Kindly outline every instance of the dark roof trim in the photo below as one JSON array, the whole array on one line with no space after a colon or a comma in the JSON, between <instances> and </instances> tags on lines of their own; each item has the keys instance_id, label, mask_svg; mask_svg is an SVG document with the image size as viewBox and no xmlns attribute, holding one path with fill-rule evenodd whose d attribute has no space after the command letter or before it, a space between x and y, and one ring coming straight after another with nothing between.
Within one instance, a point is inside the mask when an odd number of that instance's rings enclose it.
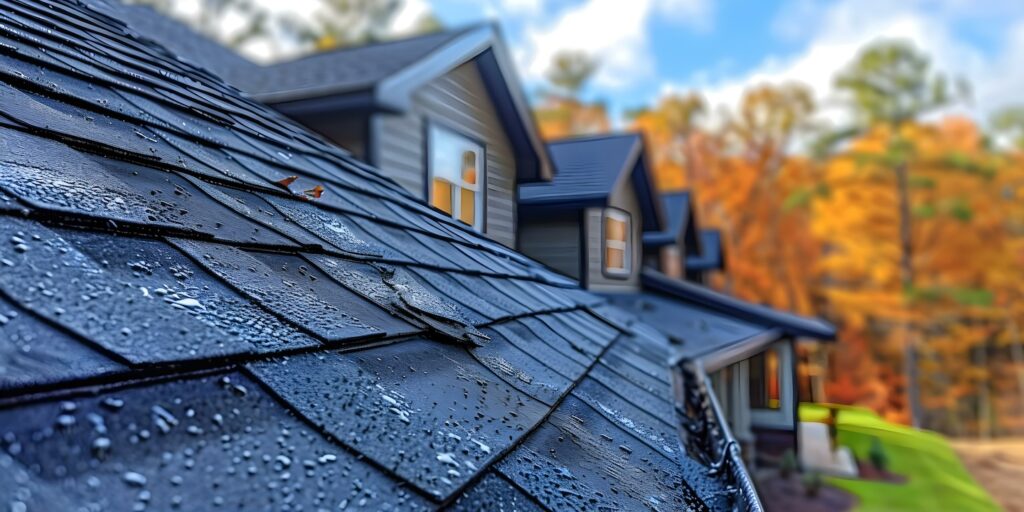
<instances>
[{"instance_id":1,"label":"dark roof trim","mask_svg":"<svg viewBox=\"0 0 1024 512\"><path fill-rule=\"evenodd\" d=\"M720 230L712 229L700 230L699 243L700 250L698 254L692 255L686 259L685 265L687 271L697 271L720 270L725 269L725 259Z\"/></svg>"},{"instance_id":2,"label":"dark roof trim","mask_svg":"<svg viewBox=\"0 0 1024 512\"><path fill-rule=\"evenodd\" d=\"M654 184L651 174L651 169L648 165L648 159L643 137L637 134L637 147L633 150L637 152L636 163L631 173L631 180L638 199L640 208L643 215L643 231L658 231L668 224L664 218L660 198Z\"/></svg>"},{"instance_id":3,"label":"dark roof trim","mask_svg":"<svg viewBox=\"0 0 1024 512\"><path fill-rule=\"evenodd\" d=\"M696 360L709 372L713 372L750 358L764 351L772 344L785 338L785 334L781 330L773 328L728 345L715 347L703 353L681 357L677 357L675 363L684 360Z\"/></svg>"},{"instance_id":4,"label":"dark roof trim","mask_svg":"<svg viewBox=\"0 0 1024 512\"><path fill-rule=\"evenodd\" d=\"M688 244L697 242L693 232L696 227L696 219L692 202L692 194L688 191L680 191L660 194L664 224L663 229L659 231L652 231L643 233L643 244L649 248L657 248L667 245L686 242L688 251L694 250ZM681 203L682 209L676 212L672 205L675 201Z\"/></svg>"},{"instance_id":5,"label":"dark roof trim","mask_svg":"<svg viewBox=\"0 0 1024 512\"><path fill-rule=\"evenodd\" d=\"M754 323L780 329L786 335L796 337L807 337L827 341L836 339L836 330L833 325L821 319L805 317L737 299L702 286L669 277L652 269L644 268L641 278L644 288L652 290Z\"/></svg>"},{"instance_id":6,"label":"dark roof trim","mask_svg":"<svg viewBox=\"0 0 1024 512\"><path fill-rule=\"evenodd\" d=\"M495 24L483 24L464 31L423 58L375 83L371 88L358 90L341 90L329 84L319 87L254 95L255 98L289 115L299 115L305 112L322 112L326 109L379 111L390 113L402 113L412 107L412 95L418 88L467 62L476 59L479 70L511 143L517 150L517 177L520 183L551 180L553 168L546 146L541 139L532 113L499 30Z\"/></svg>"}]
</instances>

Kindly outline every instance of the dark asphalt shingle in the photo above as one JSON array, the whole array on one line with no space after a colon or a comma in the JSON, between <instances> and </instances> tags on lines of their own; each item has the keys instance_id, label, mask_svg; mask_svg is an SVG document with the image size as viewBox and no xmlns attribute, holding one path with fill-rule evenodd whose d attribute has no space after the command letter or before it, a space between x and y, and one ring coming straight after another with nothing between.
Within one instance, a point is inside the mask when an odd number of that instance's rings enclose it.
<instances>
[{"instance_id":1,"label":"dark asphalt shingle","mask_svg":"<svg viewBox=\"0 0 1024 512\"><path fill-rule=\"evenodd\" d=\"M635 156L641 141L640 136L633 134L574 138L550 143L548 147L557 173L550 182L527 184L519 186L519 201L521 205L542 204L549 202L569 202L598 199L606 197L613 191L615 185L625 172L633 171L627 166Z\"/></svg>"}]
</instances>

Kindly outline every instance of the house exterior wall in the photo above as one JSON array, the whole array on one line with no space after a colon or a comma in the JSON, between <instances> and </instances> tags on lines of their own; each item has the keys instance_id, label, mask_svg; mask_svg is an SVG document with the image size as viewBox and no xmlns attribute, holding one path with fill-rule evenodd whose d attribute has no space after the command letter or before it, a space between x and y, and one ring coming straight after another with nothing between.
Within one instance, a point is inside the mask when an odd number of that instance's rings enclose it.
<instances>
[{"instance_id":1,"label":"house exterior wall","mask_svg":"<svg viewBox=\"0 0 1024 512\"><path fill-rule=\"evenodd\" d=\"M573 279L579 280L581 275L580 218L578 214L574 213L563 218L557 219L545 219L533 221L521 221L519 228L519 250L526 255Z\"/></svg>"},{"instance_id":2,"label":"house exterior wall","mask_svg":"<svg viewBox=\"0 0 1024 512\"><path fill-rule=\"evenodd\" d=\"M659 248L659 270L667 276L675 278L682 278L684 271L684 262L682 252L678 244L671 244Z\"/></svg>"},{"instance_id":3,"label":"house exterior wall","mask_svg":"<svg viewBox=\"0 0 1024 512\"><path fill-rule=\"evenodd\" d=\"M428 83L413 94L412 106L404 115L376 114L371 122L374 144L371 160L381 171L418 196L426 198L427 147L426 136L428 123L432 122L481 143L486 156L484 233L490 238L509 247L514 247L516 238L516 165L514 152L475 62L469 62Z\"/></svg>"},{"instance_id":4,"label":"house exterior wall","mask_svg":"<svg viewBox=\"0 0 1024 512\"><path fill-rule=\"evenodd\" d=\"M625 276L610 276L605 274L603 262L603 208L588 208L584 211L583 220L587 247L585 287L593 291L616 293L637 291L640 287L640 273L642 265L642 230L643 218L638 199L629 173L624 173L624 178L617 186L609 198L609 207L616 208L630 215L632 262L629 274Z\"/></svg>"}]
</instances>

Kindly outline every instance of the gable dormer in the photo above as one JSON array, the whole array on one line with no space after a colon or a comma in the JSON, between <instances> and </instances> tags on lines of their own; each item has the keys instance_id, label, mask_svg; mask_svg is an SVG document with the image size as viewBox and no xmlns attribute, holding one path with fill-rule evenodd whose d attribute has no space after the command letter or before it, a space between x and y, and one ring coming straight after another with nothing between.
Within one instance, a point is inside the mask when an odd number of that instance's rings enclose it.
<instances>
[{"instance_id":1,"label":"gable dormer","mask_svg":"<svg viewBox=\"0 0 1024 512\"><path fill-rule=\"evenodd\" d=\"M579 281L590 290L619 292L639 289L643 254L643 232L662 229L661 207L657 202L641 136L636 134L619 134L566 139L550 143L549 149L556 171L552 182L521 185L519 191L520 251Z\"/></svg>"}]
</instances>

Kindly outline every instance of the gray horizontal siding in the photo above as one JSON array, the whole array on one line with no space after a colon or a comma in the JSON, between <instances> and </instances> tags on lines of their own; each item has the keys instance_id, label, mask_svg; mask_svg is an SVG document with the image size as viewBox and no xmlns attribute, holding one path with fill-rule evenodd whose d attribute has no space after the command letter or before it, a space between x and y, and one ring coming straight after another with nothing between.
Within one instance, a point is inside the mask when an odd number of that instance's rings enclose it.
<instances>
[{"instance_id":1,"label":"gray horizontal siding","mask_svg":"<svg viewBox=\"0 0 1024 512\"><path fill-rule=\"evenodd\" d=\"M520 225L520 252L540 262L565 275L578 280L580 276L580 227L578 217L574 217L556 220L524 222Z\"/></svg>"}]
</instances>

